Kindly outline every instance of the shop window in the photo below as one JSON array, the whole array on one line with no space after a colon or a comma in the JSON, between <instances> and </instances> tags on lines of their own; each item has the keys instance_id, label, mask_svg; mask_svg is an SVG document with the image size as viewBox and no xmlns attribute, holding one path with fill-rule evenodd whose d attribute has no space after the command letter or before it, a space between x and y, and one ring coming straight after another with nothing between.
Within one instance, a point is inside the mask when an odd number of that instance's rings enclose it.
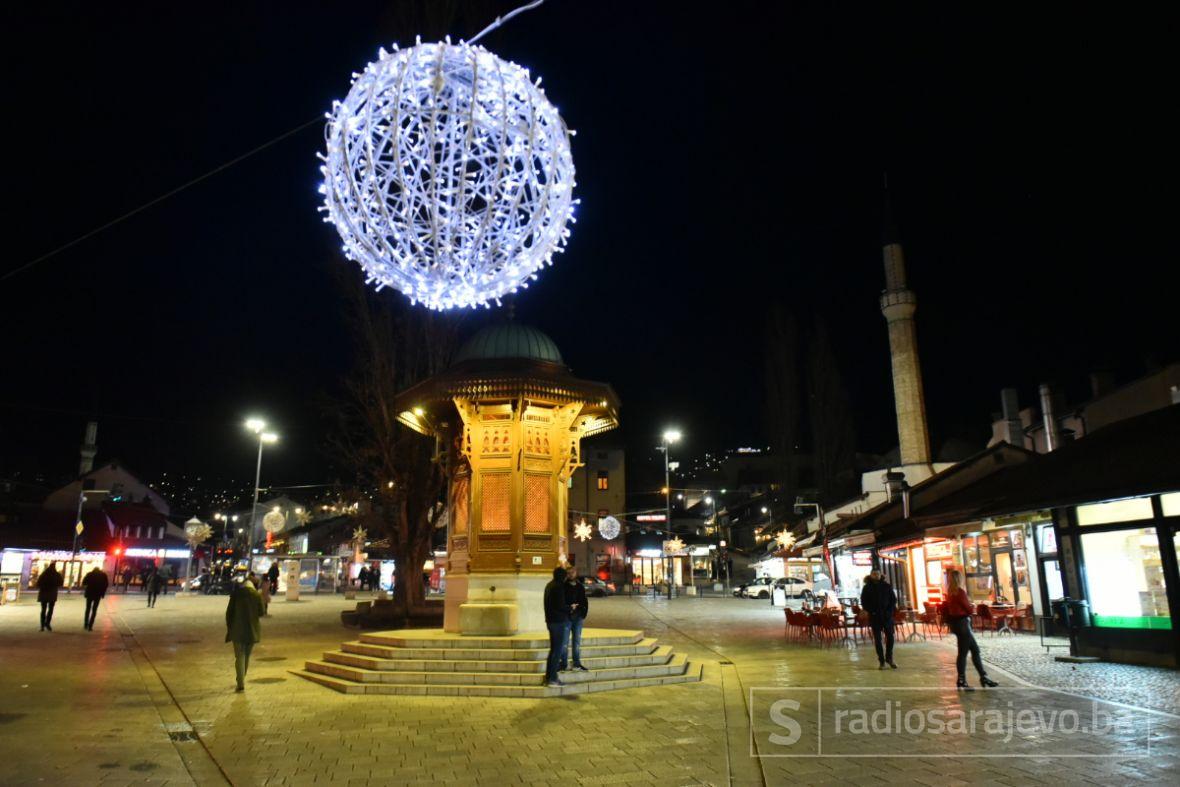
<instances>
[{"instance_id":1,"label":"shop window","mask_svg":"<svg viewBox=\"0 0 1180 787\"><path fill-rule=\"evenodd\" d=\"M1064 589L1058 560L1047 560L1043 562L1044 569L1043 573L1046 589L1047 596L1050 601L1060 599L1064 597Z\"/></svg>"},{"instance_id":2,"label":"shop window","mask_svg":"<svg viewBox=\"0 0 1180 787\"><path fill-rule=\"evenodd\" d=\"M598 471L597 476L597 489L601 491L606 491L609 487L609 471Z\"/></svg>"},{"instance_id":3,"label":"shop window","mask_svg":"<svg viewBox=\"0 0 1180 787\"><path fill-rule=\"evenodd\" d=\"M1058 550L1055 528L1051 525L1044 525L1037 528L1038 552L1043 555L1056 554Z\"/></svg>"},{"instance_id":4,"label":"shop window","mask_svg":"<svg viewBox=\"0 0 1180 787\"><path fill-rule=\"evenodd\" d=\"M509 531L510 487L510 474L503 472L497 473L484 473L481 478L481 530L487 532L505 532Z\"/></svg>"},{"instance_id":5,"label":"shop window","mask_svg":"<svg viewBox=\"0 0 1180 787\"><path fill-rule=\"evenodd\" d=\"M1161 495L1160 498L1162 510L1164 516L1180 516L1180 492L1174 492Z\"/></svg>"},{"instance_id":6,"label":"shop window","mask_svg":"<svg viewBox=\"0 0 1180 787\"><path fill-rule=\"evenodd\" d=\"M1159 543L1154 527L1097 533L1082 534L1088 597L1095 626L1131 628L1172 629Z\"/></svg>"},{"instance_id":7,"label":"shop window","mask_svg":"<svg viewBox=\"0 0 1180 787\"><path fill-rule=\"evenodd\" d=\"M1146 497L1142 497L1078 506L1076 510L1078 524L1084 526L1137 521L1153 518L1151 499Z\"/></svg>"}]
</instances>

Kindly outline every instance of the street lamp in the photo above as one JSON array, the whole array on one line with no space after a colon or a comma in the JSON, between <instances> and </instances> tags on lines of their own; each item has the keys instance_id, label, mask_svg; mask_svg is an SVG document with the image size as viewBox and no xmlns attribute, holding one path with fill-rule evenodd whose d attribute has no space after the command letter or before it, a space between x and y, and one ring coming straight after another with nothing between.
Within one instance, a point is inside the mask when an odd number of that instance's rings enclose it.
<instances>
[{"instance_id":1,"label":"street lamp","mask_svg":"<svg viewBox=\"0 0 1180 787\"><path fill-rule=\"evenodd\" d=\"M666 501L666 513L665 526L670 533L672 529L670 510L671 493L669 457L670 445L679 441L683 435L676 429L667 429L662 436L662 449L665 461L665 483L664 490ZM669 560L668 593L668 597L672 599L672 562Z\"/></svg>"},{"instance_id":2,"label":"street lamp","mask_svg":"<svg viewBox=\"0 0 1180 787\"><path fill-rule=\"evenodd\" d=\"M272 444L278 441L278 434L265 431L267 425L265 421L259 418L248 418L245 424L246 428L256 434L259 440L256 470L256 476L250 522L250 531L246 541L246 554L247 570L249 570L253 549L253 537L255 532L256 518L256 513L260 491L260 477L263 448L264 444Z\"/></svg>"}]
</instances>

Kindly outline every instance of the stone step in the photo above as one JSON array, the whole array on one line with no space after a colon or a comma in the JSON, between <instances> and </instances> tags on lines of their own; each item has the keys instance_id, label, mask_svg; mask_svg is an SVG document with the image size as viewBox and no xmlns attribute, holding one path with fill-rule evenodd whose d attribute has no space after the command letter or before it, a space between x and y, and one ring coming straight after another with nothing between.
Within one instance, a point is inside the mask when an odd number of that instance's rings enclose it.
<instances>
[{"instance_id":1,"label":"stone step","mask_svg":"<svg viewBox=\"0 0 1180 787\"><path fill-rule=\"evenodd\" d=\"M305 666L306 671L364 684L382 683L397 684L508 686L542 686L545 675L536 673L454 672L425 672L370 670L333 663L318 661L308 661ZM681 675L687 670L687 661L684 656L672 657L667 663L661 664L566 672L561 674L561 680L570 684Z\"/></svg>"},{"instance_id":2,"label":"stone step","mask_svg":"<svg viewBox=\"0 0 1180 787\"><path fill-rule=\"evenodd\" d=\"M543 674L545 667L545 660L494 660L418 659L367 655L336 650L324 652L322 661L370 670L428 672L482 672ZM592 656L583 653L583 664L591 669L603 669L642 666L665 663L671 658L672 650L670 646L657 646L653 652L636 655Z\"/></svg>"},{"instance_id":3,"label":"stone step","mask_svg":"<svg viewBox=\"0 0 1180 787\"><path fill-rule=\"evenodd\" d=\"M341 650L347 653L390 659L482 661L544 661L548 653L548 641L540 648L437 648L397 647L371 643L363 638L359 641L341 643ZM584 657L588 658L652 654L656 647L656 639L642 637L633 644L587 645L584 638L582 650Z\"/></svg>"},{"instance_id":4,"label":"stone step","mask_svg":"<svg viewBox=\"0 0 1180 787\"><path fill-rule=\"evenodd\" d=\"M571 682L561 687L550 687L538 685L463 685L360 683L320 673L303 670L290 670L293 674L342 693L356 694L443 696L519 697L536 698L557 697L604 691L693 682L699 682L702 678L703 669L701 665L686 664L685 670L681 674L599 681Z\"/></svg>"},{"instance_id":5,"label":"stone step","mask_svg":"<svg viewBox=\"0 0 1180 787\"><path fill-rule=\"evenodd\" d=\"M361 634L359 642L390 647L469 650L524 649L548 649L549 639L547 632L535 632L506 636L467 636L443 633L436 630L377 632ZM589 628L583 628L582 641L585 646L602 646L636 644L643 639L642 631Z\"/></svg>"}]
</instances>

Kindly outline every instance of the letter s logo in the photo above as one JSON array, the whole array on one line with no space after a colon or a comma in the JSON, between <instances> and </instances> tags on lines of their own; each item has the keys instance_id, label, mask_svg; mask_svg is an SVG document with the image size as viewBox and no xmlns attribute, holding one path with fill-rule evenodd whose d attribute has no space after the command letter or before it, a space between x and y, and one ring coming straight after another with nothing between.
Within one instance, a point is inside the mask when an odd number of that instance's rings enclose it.
<instances>
[{"instance_id":1,"label":"letter s logo","mask_svg":"<svg viewBox=\"0 0 1180 787\"><path fill-rule=\"evenodd\" d=\"M770 742L777 745L790 746L798 742L802 734L802 729L797 721L783 712L784 708L794 711L800 710L800 702L788 699L781 699L772 704L769 712L772 721L787 730L789 734L783 735L771 733L769 737Z\"/></svg>"}]
</instances>

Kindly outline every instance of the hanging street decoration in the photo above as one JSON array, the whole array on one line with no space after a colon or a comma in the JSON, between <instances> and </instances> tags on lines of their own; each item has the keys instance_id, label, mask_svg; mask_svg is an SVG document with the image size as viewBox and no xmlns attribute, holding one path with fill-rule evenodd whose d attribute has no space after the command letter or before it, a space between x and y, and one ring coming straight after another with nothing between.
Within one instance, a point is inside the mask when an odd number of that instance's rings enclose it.
<instances>
[{"instance_id":1,"label":"hanging street decoration","mask_svg":"<svg viewBox=\"0 0 1180 787\"><path fill-rule=\"evenodd\" d=\"M621 528L619 521L614 516L607 516L600 519L598 525L599 535L606 540L612 540L619 535Z\"/></svg>"},{"instance_id":2,"label":"hanging street decoration","mask_svg":"<svg viewBox=\"0 0 1180 787\"><path fill-rule=\"evenodd\" d=\"M796 540L794 535L786 529L784 529L775 535L775 539L780 549L790 549L794 544Z\"/></svg>"},{"instance_id":3,"label":"hanging street decoration","mask_svg":"<svg viewBox=\"0 0 1180 787\"><path fill-rule=\"evenodd\" d=\"M200 544L207 540L212 534L212 528L207 524L193 517L185 523L185 531L186 541L193 550Z\"/></svg>"},{"instance_id":4,"label":"hanging street decoration","mask_svg":"<svg viewBox=\"0 0 1180 787\"><path fill-rule=\"evenodd\" d=\"M447 41L385 51L355 76L346 99L334 103L326 130L326 154L321 154L325 219L337 226L346 256L359 263L378 290L389 285L430 309L484 306L526 286L567 242L573 217L575 174L570 147L571 132L529 71L478 46Z\"/></svg>"},{"instance_id":5,"label":"hanging street decoration","mask_svg":"<svg viewBox=\"0 0 1180 787\"><path fill-rule=\"evenodd\" d=\"M353 541L357 544L363 546L368 537L366 529L362 527L356 527L353 533Z\"/></svg>"},{"instance_id":6,"label":"hanging street decoration","mask_svg":"<svg viewBox=\"0 0 1180 787\"><path fill-rule=\"evenodd\" d=\"M282 531L286 524L286 517L280 509L276 508L267 513L263 518L263 526L267 533L273 534Z\"/></svg>"},{"instance_id":7,"label":"hanging street decoration","mask_svg":"<svg viewBox=\"0 0 1180 787\"><path fill-rule=\"evenodd\" d=\"M673 538L665 542L665 552L669 554L684 552L686 544L678 537L673 537Z\"/></svg>"},{"instance_id":8,"label":"hanging street decoration","mask_svg":"<svg viewBox=\"0 0 1180 787\"><path fill-rule=\"evenodd\" d=\"M592 527L583 520L575 526L574 537L580 541L584 542L590 539L592 535Z\"/></svg>"}]
</instances>

